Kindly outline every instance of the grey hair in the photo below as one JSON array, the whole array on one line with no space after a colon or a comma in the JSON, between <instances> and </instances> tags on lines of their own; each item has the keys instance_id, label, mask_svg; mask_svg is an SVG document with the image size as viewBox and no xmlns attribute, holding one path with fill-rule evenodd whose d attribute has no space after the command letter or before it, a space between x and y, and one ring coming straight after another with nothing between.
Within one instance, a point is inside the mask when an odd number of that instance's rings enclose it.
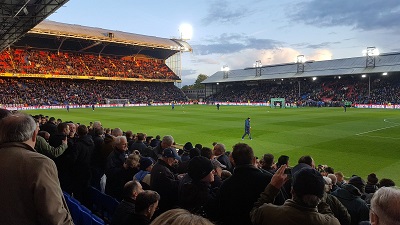
<instances>
[{"instance_id":1,"label":"grey hair","mask_svg":"<svg viewBox=\"0 0 400 225\"><path fill-rule=\"evenodd\" d=\"M171 146L174 142L174 138L170 135L167 135L163 137L162 142L167 145Z\"/></svg>"},{"instance_id":2,"label":"grey hair","mask_svg":"<svg viewBox=\"0 0 400 225\"><path fill-rule=\"evenodd\" d=\"M94 127L92 128L100 128L102 125L100 121L94 121L92 126Z\"/></svg>"},{"instance_id":3,"label":"grey hair","mask_svg":"<svg viewBox=\"0 0 400 225\"><path fill-rule=\"evenodd\" d=\"M0 143L17 142L24 142L32 138L33 134L37 127L37 125L33 118L29 115L22 113L17 113L4 118L0 122Z\"/></svg>"},{"instance_id":4,"label":"grey hair","mask_svg":"<svg viewBox=\"0 0 400 225\"><path fill-rule=\"evenodd\" d=\"M113 135L115 137L122 136L123 135L123 131L119 128L114 128L112 131L111 135Z\"/></svg>"},{"instance_id":5,"label":"grey hair","mask_svg":"<svg viewBox=\"0 0 400 225\"><path fill-rule=\"evenodd\" d=\"M125 136L117 136L119 137L115 137L114 140L116 145L120 144L122 139L124 139L126 142L127 140Z\"/></svg>"},{"instance_id":6,"label":"grey hair","mask_svg":"<svg viewBox=\"0 0 400 225\"><path fill-rule=\"evenodd\" d=\"M399 211L400 205L400 189L393 187L382 187L375 192L371 200L371 208L372 212L376 214L379 218L380 224L385 225L400 225L400 215Z\"/></svg>"}]
</instances>

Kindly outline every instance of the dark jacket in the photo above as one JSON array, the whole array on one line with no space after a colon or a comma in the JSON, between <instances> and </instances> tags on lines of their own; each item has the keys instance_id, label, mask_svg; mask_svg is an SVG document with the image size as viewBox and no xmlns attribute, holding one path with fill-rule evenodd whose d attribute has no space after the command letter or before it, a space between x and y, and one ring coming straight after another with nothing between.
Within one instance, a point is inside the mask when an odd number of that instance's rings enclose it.
<instances>
[{"instance_id":1,"label":"dark jacket","mask_svg":"<svg viewBox=\"0 0 400 225\"><path fill-rule=\"evenodd\" d=\"M142 142L144 141L137 141L133 143L129 148L129 153L131 153L135 150L139 150L139 151L142 155L142 152L148 147Z\"/></svg>"},{"instance_id":2,"label":"dark jacket","mask_svg":"<svg viewBox=\"0 0 400 225\"><path fill-rule=\"evenodd\" d=\"M179 195L179 206L184 209L186 209L194 214L200 215L204 217L212 220L216 218L215 214L218 210L218 206L216 200L216 189L212 190L209 184L199 181L191 181L182 185Z\"/></svg>"},{"instance_id":3,"label":"dark jacket","mask_svg":"<svg viewBox=\"0 0 400 225\"><path fill-rule=\"evenodd\" d=\"M46 122L46 123L41 126L40 125L40 130L45 131L47 131L50 135L50 137L55 134L57 133L57 125L51 122Z\"/></svg>"},{"instance_id":4,"label":"dark jacket","mask_svg":"<svg viewBox=\"0 0 400 225\"><path fill-rule=\"evenodd\" d=\"M339 221L341 225L350 225L351 221L351 217L346 207L334 196L330 194L324 193L324 195L321 202L325 202L329 205L331 210L334 215ZM318 211L321 211L323 206L324 205L320 204L318 206Z\"/></svg>"},{"instance_id":5,"label":"dark jacket","mask_svg":"<svg viewBox=\"0 0 400 225\"><path fill-rule=\"evenodd\" d=\"M351 217L351 224L354 225L358 225L360 221L365 221L369 220L369 209L365 201L361 199L361 195L358 189L354 186L350 184L345 184L344 183L343 188L339 188L339 189L332 193L347 209Z\"/></svg>"},{"instance_id":6,"label":"dark jacket","mask_svg":"<svg viewBox=\"0 0 400 225\"><path fill-rule=\"evenodd\" d=\"M272 176L262 172L257 168L252 165L235 166L232 176L223 181L219 191L219 198L220 220L225 225L252 225L249 215L250 211L253 207L254 202L257 200L260 194L270 182Z\"/></svg>"},{"instance_id":7,"label":"dark jacket","mask_svg":"<svg viewBox=\"0 0 400 225\"><path fill-rule=\"evenodd\" d=\"M86 191L90 184L91 176L91 169L90 167L91 163L91 159L94 148L94 143L90 135L86 135L78 138L73 146L72 166L71 171L72 169L72 175L74 190L74 196L81 202L85 191Z\"/></svg>"},{"instance_id":8,"label":"dark jacket","mask_svg":"<svg viewBox=\"0 0 400 225\"><path fill-rule=\"evenodd\" d=\"M217 159L220 163L226 166L226 170L231 171L232 173L233 168L228 156L225 154L221 154L223 155L220 155Z\"/></svg>"},{"instance_id":9,"label":"dark jacket","mask_svg":"<svg viewBox=\"0 0 400 225\"><path fill-rule=\"evenodd\" d=\"M154 166L151 172L150 185L151 189L159 193L160 197L159 206L159 213L164 212L177 206L178 204L178 191L179 181L176 175L172 171L174 169L161 159L160 158Z\"/></svg>"},{"instance_id":10,"label":"dark jacket","mask_svg":"<svg viewBox=\"0 0 400 225\"><path fill-rule=\"evenodd\" d=\"M135 201L132 199L126 199L126 198L122 200L116 209L113 216L112 217L111 225L127 225L132 224L134 223L129 223L129 217L134 214L135 210Z\"/></svg>"},{"instance_id":11,"label":"dark jacket","mask_svg":"<svg viewBox=\"0 0 400 225\"><path fill-rule=\"evenodd\" d=\"M138 214L135 213L135 214L130 215L128 221L130 222L127 224L134 225L149 225L151 221L146 216Z\"/></svg>"},{"instance_id":12,"label":"dark jacket","mask_svg":"<svg viewBox=\"0 0 400 225\"><path fill-rule=\"evenodd\" d=\"M262 192L259 199L254 203L254 207L251 211L250 215L251 217L251 221L256 225L275 225L279 224L284 225L340 225L338 219L334 216L329 207L325 202L321 203L321 207L320 211L315 207L308 207L298 202L291 199L286 200L284 204L280 206L271 204L279 192L280 190L271 185L268 185L264 192Z\"/></svg>"}]
</instances>

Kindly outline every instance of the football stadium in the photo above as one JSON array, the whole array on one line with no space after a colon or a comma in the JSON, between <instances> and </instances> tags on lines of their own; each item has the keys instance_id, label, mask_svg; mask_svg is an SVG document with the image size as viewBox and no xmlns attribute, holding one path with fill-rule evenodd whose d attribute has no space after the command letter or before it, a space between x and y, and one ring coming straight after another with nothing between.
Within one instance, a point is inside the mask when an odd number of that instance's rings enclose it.
<instances>
[{"instance_id":1,"label":"football stadium","mask_svg":"<svg viewBox=\"0 0 400 225\"><path fill-rule=\"evenodd\" d=\"M3 20L0 35L0 120L0 172L3 184L0 188L3 207L0 207L0 224L79 224L158 224L189 213L197 224L262 224L258 210L268 211L257 204L270 203L281 205L291 201L309 208L318 208L318 215L326 214L338 224L357 224L362 221L369 221L369 210L374 201L374 193L383 187L395 186L400 183L400 164L398 142L400 138L400 52L379 53L375 47L367 47L364 56L322 61L306 61L301 54L294 63L263 65L259 62L248 68L231 70L226 66L201 82L203 89L182 90L181 55L194 50L186 40L165 38L44 20L68 1L42 1L21 3L6 1L6 6L1 11ZM300 174L309 169L316 173L306 184L300 180ZM325 212L319 201L329 205L326 194L337 203ZM321 180L325 197L320 197L315 187ZM258 199L263 190L266 195L274 193L273 200ZM360 206L355 211L346 194ZM318 204L306 198L302 195L318 197ZM30 189L19 196L20 185ZM14 171L9 168L16 163L19 169ZM15 213L22 208L30 209L23 213Z\"/></svg>"}]
</instances>

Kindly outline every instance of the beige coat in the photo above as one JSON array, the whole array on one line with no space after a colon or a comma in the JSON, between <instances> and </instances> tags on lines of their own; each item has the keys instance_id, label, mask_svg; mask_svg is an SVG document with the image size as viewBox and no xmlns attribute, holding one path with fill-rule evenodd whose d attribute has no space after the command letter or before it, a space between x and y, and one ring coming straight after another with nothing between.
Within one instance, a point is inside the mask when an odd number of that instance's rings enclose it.
<instances>
[{"instance_id":1,"label":"beige coat","mask_svg":"<svg viewBox=\"0 0 400 225\"><path fill-rule=\"evenodd\" d=\"M0 224L14 225L12 224L24 225L28 224L33 225L37 224L48 225L74 225L68 209L58 180L57 169L53 161L47 157L38 153L28 145L23 143L6 143L0 145Z\"/></svg>"}]
</instances>

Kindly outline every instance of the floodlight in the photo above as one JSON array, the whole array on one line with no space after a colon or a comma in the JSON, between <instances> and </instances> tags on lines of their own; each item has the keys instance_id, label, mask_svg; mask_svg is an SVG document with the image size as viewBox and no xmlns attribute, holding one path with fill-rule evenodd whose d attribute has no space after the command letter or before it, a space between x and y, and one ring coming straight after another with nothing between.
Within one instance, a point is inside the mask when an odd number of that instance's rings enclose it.
<instances>
[{"instance_id":1,"label":"floodlight","mask_svg":"<svg viewBox=\"0 0 400 225\"><path fill-rule=\"evenodd\" d=\"M389 75L387 74L389 73L385 72L381 74L384 76Z\"/></svg>"},{"instance_id":2,"label":"floodlight","mask_svg":"<svg viewBox=\"0 0 400 225\"><path fill-rule=\"evenodd\" d=\"M190 40L192 38L193 32L192 26L189 24L181 24L179 28L180 35L182 40Z\"/></svg>"},{"instance_id":3,"label":"floodlight","mask_svg":"<svg viewBox=\"0 0 400 225\"><path fill-rule=\"evenodd\" d=\"M304 55L298 55L296 60L298 60L295 62L299 63L303 63L306 62L306 59Z\"/></svg>"},{"instance_id":4,"label":"floodlight","mask_svg":"<svg viewBox=\"0 0 400 225\"><path fill-rule=\"evenodd\" d=\"M368 75L364 74L363 73L362 78L364 78Z\"/></svg>"},{"instance_id":5,"label":"floodlight","mask_svg":"<svg viewBox=\"0 0 400 225\"><path fill-rule=\"evenodd\" d=\"M313 77L312 79L314 82L317 78L318 77Z\"/></svg>"},{"instance_id":6,"label":"floodlight","mask_svg":"<svg viewBox=\"0 0 400 225\"><path fill-rule=\"evenodd\" d=\"M221 72L222 71L226 72L230 70L230 68L226 65L225 65L221 68Z\"/></svg>"},{"instance_id":7,"label":"floodlight","mask_svg":"<svg viewBox=\"0 0 400 225\"><path fill-rule=\"evenodd\" d=\"M367 49L362 51L363 56L378 56L380 53L378 48L374 47L367 47Z\"/></svg>"}]
</instances>

